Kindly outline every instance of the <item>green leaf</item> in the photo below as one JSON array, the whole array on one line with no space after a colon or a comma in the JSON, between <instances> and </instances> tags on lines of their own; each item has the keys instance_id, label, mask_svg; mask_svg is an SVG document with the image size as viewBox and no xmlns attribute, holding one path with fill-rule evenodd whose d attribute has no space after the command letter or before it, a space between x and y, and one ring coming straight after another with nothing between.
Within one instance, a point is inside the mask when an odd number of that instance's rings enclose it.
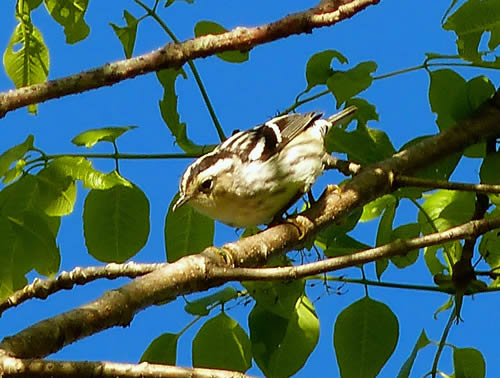
<instances>
[{"instance_id":1,"label":"green leaf","mask_svg":"<svg viewBox=\"0 0 500 378\"><path fill-rule=\"evenodd\" d=\"M419 351L431 343L426 334L424 329L422 331L414 346L410 355L401 368L398 374L397 378L409 378L411 371L413 365Z\"/></svg>"},{"instance_id":2,"label":"green leaf","mask_svg":"<svg viewBox=\"0 0 500 378\"><path fill-rule=\"evenodd\" d=\"M366 222L376 218L385 210L388 206L396 204L397 200L392 194L388 194L377 198L369 203L363 207L363 211L362 215L360 219L361 222Z\"/></svg>"},{"instance_id":3,"label":"green leaf","mask_svg":"<svg viewBox=\"0 0 500 378\"><path fill-rule=\"evenodd\" d=\"M459 53L464 60L476 61L481 59L478 48L483 33L487 32L491 33L488 43L489 50L494 50L500 43L500 5L498 1L494 0L468 0L449 17L443 26L444 30L453 30L457 36L457 44Z\"/></svg>"},{"instance_id":4,"label":"green leaf","mask_svg":"<svg viewBox=\"0 0 500 378\"><path fill-rule=\"evenodd\" d=\"M376 241L376 245L379 246L384 245L392 241L391 236L392 238L392 229L397 207L400 205L398 201L388 204L380 220L377 232Z\"/></svg>"},{"instance_id":5,"label":"green leaf","mask_svg":"<svg viewBox=\"0 0 500 378\"><path fill-rule=\"evenodd\" d=\"M437 316L442 312L446 311L451 308L452 308L454 302L453 300L453 296L450 296L444 304L437 309L433 315L433 317L436 321L437 320Z\"/></svg>"},{"instance_id":6,"label":"green leaf","mask_svg":"<svg viewBox=\"0 0 500 378\"><path fill-rule=\"evenodd\" d=\"M481 179L481 182L487 184L500 184L499 165L500 167L500 152L494 152L496 153L489 154L485 157L481 165L479 174Z\"/></svg>"},{"instance_id":7,"label":"green leaf","mask_svg":"<svg viewBox=\"0 0 500 378\"><path fill-rule=\"evenodd\" d=\"M308 86L305 91L305 93L317 85L326 84L327 80L335 71L331 68L332 60L335 59L342 64L348 63L347 58L339 52L335 50L326 50L315 54L308 60L306 67L306 78Z\"/></svg>"},{"instance_id":8,"label":"green leaf","mask_svg":"<svg viewBox=\"0 0 500 378\"><path fill-rule=\"evenodd\" d=\"M382 276L382 275L388 267L389 265L389 259L387 258L381 258L383 259L378 259L375 261L376 275L379 282Z\"/></svg>"},{"instance_id":9,"label":"green leaf","mask_svg":"<svg viewBox=\"0 0 500 378\"><path fill-rule=\"evenodd\" d=\"M49 53L42 36L38 29L27 18L17 25L6 49L3 56L3 63L7 74L17 88L45 82L47 78L49 70ZM37 105L28 105L28 111L36 115L37 109Z\"/></svg>"},{"instance_id":10,"label":"green leaf","mask_svg":"<svg viewBox=\"0 0 500 378\"><path fill-rule=\"evenodd\" d=\"M284 318L264 308L257 303L248 317L253 356L257 364L267 377L288 377L296 373L305 363L317 344L319 337L319 322L313 306L306 296L302 296L297 301L293 315L288 318Z\"/></svg>"},{"instance_id":11,"label":"green leaf","mask_svg":"<svg viewBox=\"0 0 500 378\"><path fill-rule=\"evenodd\" d=\"M18 178L24 171L24 169L26 165L26 160L22 159L21 159L16 162L16 163L13 168L10 169L5 173L4 178L2 181L4 184L8 184L12 182Z\"/></svg>"},{"instance_id":12,"label":"green leaf","mask_svg":"<svg viewBox=\"0 0 500 378\"><path fill-rule=\"evenodd\" d=\"M239 294L237 290L232 287L228 286L223 289L219 290L214 293L195 300L190 302L187 302L184 308L186 312L192 315L196 315L205 316L210 313L210 308L217 304L223 304L231 300L238 298Z\"/></svg>"},{"instance_id":13,"label":"green leaf","mask_svg":"<svg viewBox=\"0 0 500 378\"><path fill-rule=\"evenodd\" d=\"M19 248L22 248L22 253L19 249L17 253L23 254L26 259L30 261L33 267L39 273L46 276L52 276L58 271L60 263L60 256L59 249L56 244L55 237L51 229L45 220L45 218L35 211L28 211L7 217L11 224L16 239L15 243L20 243Z\"/></svg>"},{"instance_id":14,"label":"green leaf","mask_svg":"<svg viewBox=\"0 0 500 378\"><path fill-rule=\"evenodd\" d=\"M377 64L372 61L359 63L356 67L346 71L335 71L326 81L328 88L335 97L337 101L338 106L353 97L365 90L371 85L373 79L371 75L377 68Z\"/></svg>"},{"instance_id":15,"label":"green leaf","mask_svg":"<svg viewBox=\"0 0 500 378\"><path fill-rule=\"evenodd\" d=\"M195 211L189 204L178 209L174 212L172 208L178 197L177 193L170 205L166 216L164 232L165 240L165 249L168 262L173 262L184 256L199 253L207 247L213 245L213 241L215 225L213 220Z\"/></svg>"},{"instance_id":16,"label":"green leaf","mask_svg":"<svg viewBox=\"0 0 500 378\"><path fill-rule=\"evenodd\" d=\"M445 272L446 266L441 263L437 256L437 252L441 249L441 246L435 245L436 246L431 246L424 249L424 260L428 269L432 276L434 276L437 274L441 274Z\"/></svg>"},{"instance_id":17,"label":"green leaf","mask_svg":"<svg viewBox=\"0 0 500 378\"><path fill-rule=\"evenodd\" d=\"M420 234L420 225L417 223L409 223L398 227L392 231L391 240L392 241L399 239L405 240L418 237ZM401 269L409 266L415 263L418 259L418 255L419 249L408 251L405 255L395 256L391 257L391 262L397 267Z\"/></svg>"},{"instance_id":18,"label":"green leaf","mask_svg":"<svg viewBox=\"0 0 500 378\"><path fill-rule=\"evenodd\" d=\"M151 343L147 348L141 357L140 362L147 362L157 364L176 365L177 346L179 335L170 333L165 333L154 339Z\"/></svg>"},{"instance_id":19,"label":"green leaf","mask_svg":"<svg viewBox=\"0 0 500 378\"><path fill-rule=\"evenodd\" d=\"M481 378L485 377L486 364L481 352L476 349L472 348L453 348L453 363L455 371L455 378Z\"/></svg>"},{"instance_id":20,"label":"green leaf","mask_svg":"<svg viewBox=\"0 0 500 378\"><path fill-rule=\"evenodd\" d=\"M387 305L366 297L345 308L338 316L334 328L334 346L340 373L343 378L358 377L376 377L395 349L399 335L399 326L397 318Z\"/></svg>"},{"instance_id":21,"label":"green leaf","mask_svg":"<svg viewBox=\"0 0 500 378\"><path fill-rule=\"evenodd\" d=\"M79 134L72 139L72 143L78 146L84 146L90 148L99 142L104 141L113 143L120 136L124 133L130 130L137 128L137 126L123 126L121 127L107 127L87 130Z\"/></svg>"},{"instance_id":22,"label":"green leaf","mask_svg":"<svg viewBox=\"0 0 500 378\"><path fill-rule=\"evenodd\" d=\"M335 128L328 133L326 141L327 151L334 151L340 153L346 153L349 160L362 164L371 164L383 160L392 156L396 152L387 134L383 131L368 127L359 121L357 128L353 131L349 132L340 128Z\"/></svg>"},{"instance_id":23,"label":"green leaf","mask_svg":"<svg viewBox=\"0 0 500 378\"><path fill-rule=\"evenodd\" d=\"M48 216L62 216L70 214L73 210L76 199L77 189L75 181L52 165L49 166L40 171L35 177L38 181L38 188L40 193L39 200L39 207L43 209Z\"/></svg>"},{"instance_id":24,"label":"green leaf","mask_svg":"<svg viewBox=\"0 0 500 378\"><path fill-rule=\"evenodd\" d=\"M113 23L110 23L110 25L113 29L116 35L119 39L123 47L125 55L127 59L132 57L136 39L137 29L139 21L130 13L126 10L124 10L123 15L127 25L124 27L120 27Z\"/></svg>"},{"instance_id":25,"label":"green leaf","mask_svg":"<svg viewBox=\"0 0 500 378\"><path fill-rule=\"evenodd\" d=\"M294 312L298 299L304 294L305 282L302 278L297 280L289 281L268 281L270 282L246 281L242 282L243 285L261 308L285 318L290 318Z\"/></svg>"},{"instance_id":26,"label":"green leaf","mask_svg":"<svg viewBox=\"0 0 500 378\"><path fill-rule=\"evenodd\" d=\"M317 236L315 242L318 245L323 249L326 249L330 242L337 237L345 234L350 231L354 229L356 225L357 225L362 213L362 210L358 208L347 215L349 216L344 217L339 220L334 224L321 231Z\"/></svg>"},{"instance_id":27,"label":"green leaf","mask_svg":"<svg viewBox=\"0 0 500 378\"><path fill-rule=\"evenodd\" d=\"M88 194L84 206L83 220L85 240L89 253L99 261L121 263L132 257L142 249L146 243L149 235L149 201L142 191L136 186L130 187L118 185L110 189L104 190L91 190Z\"/></svg>"},{"instance_id":28,"label":"green leaf","mask_svg":"<svg viewBox=\"0 0 500 378\"><path fill-rule=\"evenodd\" d=\"M25 141L17 145L10 148L1 155L0 156L0 177L3 177L7 172L12 164L18 160L24 157L29 150L33 148L34 139L33 135L29 135Z\"/></svg>"},{"instance_id":29,"label":"green leaf","mask_svg":"<svg viewBox=\"0 0 500 378\"><path fill-rule=\"evenodd\" d=\"M90 161L82 157L69 157L67 156L54 159L50 162L49 167L54 170L57 171L60 176L66 176L71 178L74 180L81 180L85 188L96 189L109 189L117 185L132 187L132 184L127 180L122 177L115 171L108 173L103 173L95 169Z\"/></svg>"},{"instance_id":30,"label":"green leaf","mask_svg":"<svg viewBox=\"0 0 500 378\"><path fill-rule=\"evenodd\" d=\"M175 90L175 83L178 76L180 75L184 78L188 78L183 69L165 69L157 72L157 77L164 89L163 97L159 102L160 111L163 119L175 138L176 142L183 151L187 153L198 154L202 154L208 152L205 146L195 145L187 136L186 124L184 122L180 122L180 117L177 108L177 96Z\"/></svg>"},{"instance_id":31,"label":"green leaf","mask_svg":"<svg viewBox=\"0 0 500 378\"><path fill-rule=\"evenodd\" d=\"M165 4L165 8L169 6L175 2L176 1L180 1L178 0L167 0ZM182 0L188 3L189 4L193 4L194 2L194 0Z\"/></svg>"},{"instance_id":32,"label":"green leaf","mask_svg":"<svg viewBox=\"0 0 500 378\"><path fill-rule=\"evenodd\" d=\"M240 325L233 319L224 313L222 313L217 316L207 321L201 328L193 340L192 349L192 360L193 366L199 367L225 369L230 370L244 372L250 368L252 364L251 343L246 333Z\"/></svg>"},{"instance_id":33,"label":"green leaf","mask_svg":"<svg viewBox=\"0 0 500 378\"><path fill-rule=\"evenodd\" d=\"M198 37L209 34L214 35L221 34L229 31L222 26L214 22L210 21L200 21L195 25L194 32L195 36ZM227 62L234 63L241 63L247 61L249 57L248 51L239 51L235 50L233 51L226 51L221 53L217 53L216 56L223 60Z\"/></svg>"},{"instance_id":34,"label":"green leaf","mask_svg":"<svg viewBox=\"0 0 500 378\"><path fill-rule=\"evenodd\" d=\"M325 255L329 257L334 257L347 255L355 253L370 248L370 246L360 242L346 234L340 234L331 239L327 240L326 248L324 251Z\"/></svg>"},{"instance_id":35,"label":"green leaf","mask_svg":"<svg viewBox=\"0 0 500 378\"><path fill-rule=\"evenodd\" d=\"M473 215L475 203L475 197L473 193L444 190L439 190L433 194L428 196L422 206L422 207L438 231L443 231L455 226L469 221ZM434 233L434 229L422 212L419 212L418 221L424 234Z\"/></svg>"},{"instance_id":36,"label":"green leaf","mask_svg":"<svg viewBox=\"0 0 500 378\"><path fill-rule=\"evenodd\" d=\"M478 248L481 255L489 266L493 269L497 268L500 264L500 238L498 230L494 230L488 232L482 236L480 243ZM488 219L491 215L488 215Z\"/></svg>"},{"instance_id":37,"label":"green leaf","mask_svg":"<svg viewBox=\"0 0 500 378\"><path fill-rule=\"evenodd\" d=\"M90 29L84 20L85 13L87 9L89 0L44 0L45 6L55 21L63 26L67 44L74 44L84 39L90 34Z\"/></svg>"}]
</instances>

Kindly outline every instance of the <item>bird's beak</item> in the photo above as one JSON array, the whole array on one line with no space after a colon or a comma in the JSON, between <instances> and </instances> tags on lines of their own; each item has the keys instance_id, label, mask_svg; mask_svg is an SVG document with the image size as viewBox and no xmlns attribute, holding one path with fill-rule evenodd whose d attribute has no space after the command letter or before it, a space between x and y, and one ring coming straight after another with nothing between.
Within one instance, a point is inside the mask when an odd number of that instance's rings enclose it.
<instances>
[{"instance_id":1,"label":"bird's beak","mask_svg":"<svg viewBox=\"0 0 500 378\"><path fill-rule=\"evenodd\" d=\"M172 209L175 211L183 205L189 200L189 197L184 194L180 194L179 198L177 201L174 205Z\"/></svg>"}]
</instances>

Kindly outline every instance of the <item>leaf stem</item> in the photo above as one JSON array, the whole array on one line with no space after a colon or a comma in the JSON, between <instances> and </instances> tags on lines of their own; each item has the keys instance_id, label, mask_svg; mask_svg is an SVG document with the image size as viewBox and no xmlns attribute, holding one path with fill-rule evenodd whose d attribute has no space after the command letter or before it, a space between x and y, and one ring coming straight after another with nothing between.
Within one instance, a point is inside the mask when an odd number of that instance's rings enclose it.
<instances>
[{"instance_id":1,"label":"leaf stem","mask_svg":"<svg viewBox=\"0 0 500 378\"><path fill-rule=\"evenodd\" d=\"M204 85L193 61L188 59L187 63L191 70L208 110L218 134L221 141L225 141L226 137L223 130L221 125L216 115ZM172 31L160 17L156 14L155 10L150 8L140 0L133 0L146 11L161 27L175 43L180 43L180 42Z\"/></svg>"}]
</instances>

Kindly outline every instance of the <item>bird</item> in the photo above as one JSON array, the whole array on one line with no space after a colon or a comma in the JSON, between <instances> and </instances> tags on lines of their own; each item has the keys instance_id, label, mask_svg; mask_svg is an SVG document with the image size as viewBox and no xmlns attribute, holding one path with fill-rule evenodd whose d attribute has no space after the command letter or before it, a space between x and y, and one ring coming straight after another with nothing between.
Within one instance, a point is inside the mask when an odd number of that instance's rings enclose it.
<instances>
[{"instance_id":1,"label":"bird","mask_svg":"<svg viewBox=\"0 0 500 378\"><path fill-rule=\"evenodd\" d=\"M183 205L188 204L204 215L236 228L245 228L269 223L279 218L301 197L306 194L332 158L325 150L325 139L329 131L335 126L350 121L357 110L356 106L352 105L325 119L317 112L281 115L251 129L238 132L220 144L212 151L198 158L186 169L181 178L179 186L179 196L172 208L174 212Z\"/></svg>"}]
</instances>

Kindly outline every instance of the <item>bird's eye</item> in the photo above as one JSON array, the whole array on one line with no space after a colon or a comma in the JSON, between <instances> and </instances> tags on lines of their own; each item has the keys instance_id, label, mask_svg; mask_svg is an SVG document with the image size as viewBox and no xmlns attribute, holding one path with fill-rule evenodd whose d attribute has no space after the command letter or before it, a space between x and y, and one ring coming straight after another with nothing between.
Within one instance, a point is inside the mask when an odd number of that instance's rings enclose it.
<instances>
[{"instance_id":1,"label":"bird's eye","mask_svg":"<svg viewBox=\"0 0 500 378\"><path fill-rule=\"evenodd\" d=\"M211 178L207 178L200 184L199 188L201 192L207 193L212 189L213 183L213 179Z\"/></svg>"}]
</instances>

